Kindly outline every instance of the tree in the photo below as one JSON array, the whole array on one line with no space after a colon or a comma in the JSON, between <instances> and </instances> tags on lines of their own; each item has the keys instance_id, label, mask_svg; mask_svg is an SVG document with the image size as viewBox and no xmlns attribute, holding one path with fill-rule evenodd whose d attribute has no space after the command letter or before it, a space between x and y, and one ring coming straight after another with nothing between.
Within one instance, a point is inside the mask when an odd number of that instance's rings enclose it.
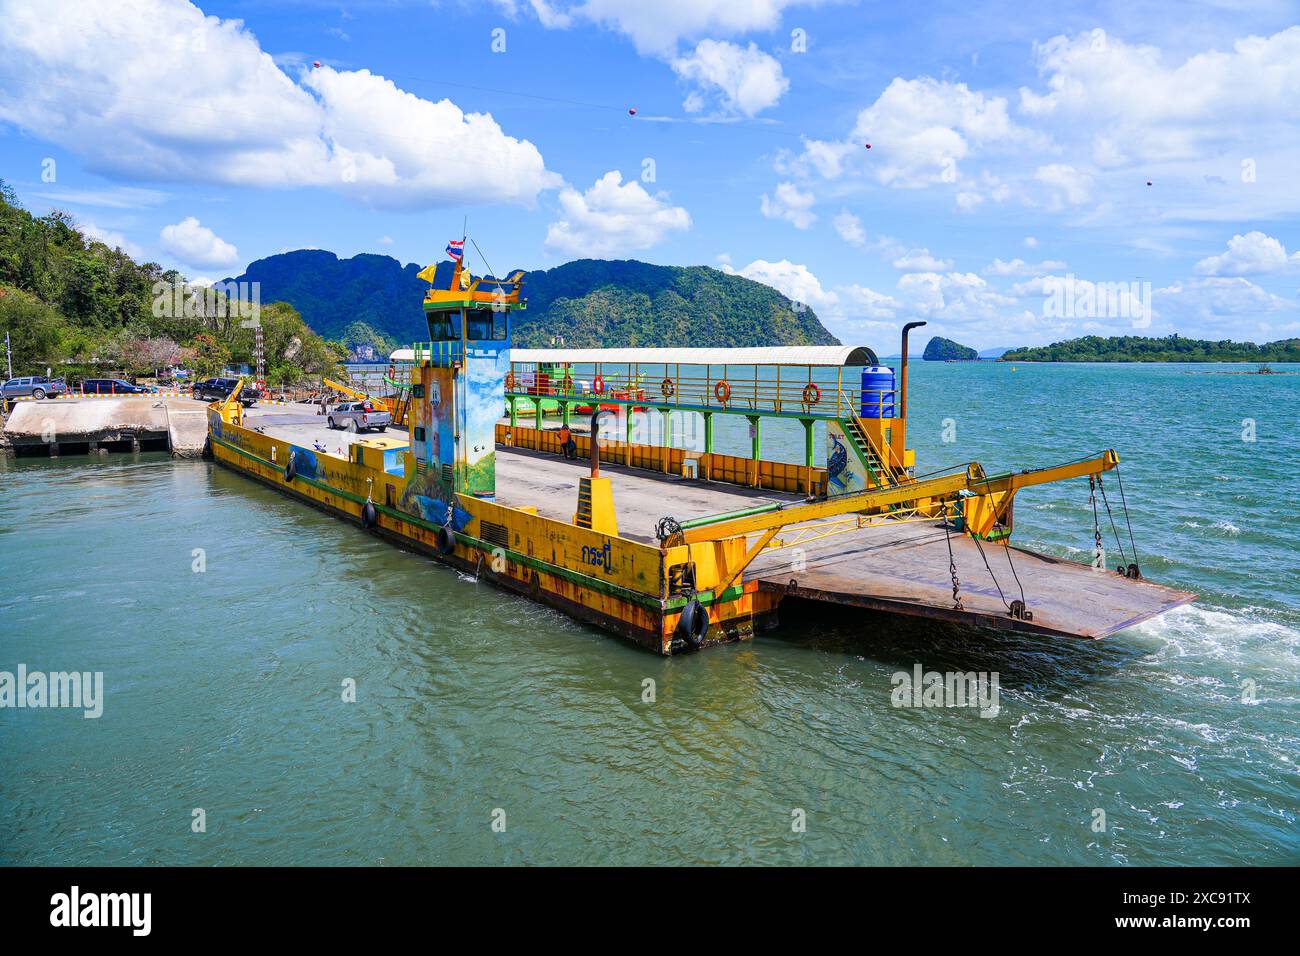
<instances>
[{"instance_id":1,"label":"tree","mask_svg":"<svg viewBox=\"0 0 1300 956\"><path fill-rule=\"evenodd\" d=\"M0 335L9 332L14 374L37 374L60 363L59 344L65 330L65 322L55 309L29 294L9 286L0 286Z\"/></svg>"},{"instance_id":2,"label":"tree","mask_svg":"<svg viewBox=\"0 0 1300 956\"><path fill-rule=\"evenodd\" d=\"M230 350L207 333L200 333L193 337L191 345L193 351L192 360L193 370L199 377L211 377L222 371L231 359Z\"/></svg>"}]
</instances>

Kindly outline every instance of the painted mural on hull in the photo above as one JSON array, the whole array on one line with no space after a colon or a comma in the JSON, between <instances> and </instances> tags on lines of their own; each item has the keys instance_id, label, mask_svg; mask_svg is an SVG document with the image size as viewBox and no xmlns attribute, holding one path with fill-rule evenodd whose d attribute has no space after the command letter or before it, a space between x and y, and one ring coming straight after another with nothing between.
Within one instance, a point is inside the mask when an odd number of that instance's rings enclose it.
<instances>
[{"instance_id":1,"label":"painted mural on hull","mask_svg":"<svg viewBox=\"0 0 1300 956\"><path fill-rule=\"evenodd\" d=\"M834 496L864 491L868 488L867 474L865 465L854 449L851 438L847 435L839 422L831 421L827 423L827 456L828 494Z\"/></svg>"},{"instance_id":2,"label":"painted mural on hull","mask_svg":"<svg viewBox=\"0 0 1300 956\"><path fill-rule=\"evenodd\" d=\"M460 378L464 392L460 406L462 410L461 434L464 451L464 475L461 489L463 493L490 500L495 500L495 426L504 402L505 378L510 366L510 348L506 341L482 341L469 344L464 374Z\"/></svg>"}]
</instances>

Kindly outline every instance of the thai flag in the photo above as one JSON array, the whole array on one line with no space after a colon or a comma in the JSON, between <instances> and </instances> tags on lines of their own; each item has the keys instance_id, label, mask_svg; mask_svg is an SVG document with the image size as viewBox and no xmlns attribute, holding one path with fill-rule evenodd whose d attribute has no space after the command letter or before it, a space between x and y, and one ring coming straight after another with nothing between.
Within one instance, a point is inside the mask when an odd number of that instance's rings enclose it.
<instances>
[{"instance_id":1,"label":"thai flag","mask_svg":"<svg viewBox=\"0 0 1300 956\"><path fill-rule=\"evenodd\" d=\"M454 260L459 261L463 260L463 252L464 240L452 240L448 242L446 250L449 257Z\"/></svg>"}]
</instances>

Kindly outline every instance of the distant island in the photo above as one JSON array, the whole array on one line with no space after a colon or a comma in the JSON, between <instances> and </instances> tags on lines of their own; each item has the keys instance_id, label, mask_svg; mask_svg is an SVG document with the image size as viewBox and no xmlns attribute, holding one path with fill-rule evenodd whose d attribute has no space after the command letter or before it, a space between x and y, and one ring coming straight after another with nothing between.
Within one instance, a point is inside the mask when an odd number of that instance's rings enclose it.
<instances>
[{"instance_id":1,"label":"distant island","mask_svg":"<svg viewBox=\"0 0 1300 956\"><path fill-rule=\"evenodd\" d=\"M660 266L633 260L581 259L549 269L526 272L522 289L528 307L514 316L514 344L521 347L641 347L838 345L839 341L821 323L813 310L794 302L771 286L709 267ZM352 349L368 344L379 352L427 338L420 305L428 285L416 275L422 266L402 263L389 256L366 253L343 259L326 250L298 250L256 260L243 275L224 281L259 282L263 301L285 301L294 307L313 330ZM439 281L449 281L451 262L439 264Z\"/></svg>"},{"instance_id":2,"label":"distant island","mask_svg":"<svg viewBox=\"0 0 1300 956\"><path fill-rule=\"evenodd\" d=\"M965 346L946 338L936 336L931 338L924 350L922 357L924 361L972 361L978 358L979 354L975 349Z\"/></svg>"},{"instance_id":3,"label":"distant island","mask_svg":"<svg viewBox=\"0 0 1300 956\"><path fill-rule=\"evenodd\" d=\"M1217 341L1193 339L1174 334L1166 337L1149 337L1131 336L1109 337L1088 336L1064 341L1045 346L1012 349L1002 355L998 361L1048 362L1300 362L1300 339L1294 338L1258 345L1252 342Z\"/></svg>"}]
</instances>

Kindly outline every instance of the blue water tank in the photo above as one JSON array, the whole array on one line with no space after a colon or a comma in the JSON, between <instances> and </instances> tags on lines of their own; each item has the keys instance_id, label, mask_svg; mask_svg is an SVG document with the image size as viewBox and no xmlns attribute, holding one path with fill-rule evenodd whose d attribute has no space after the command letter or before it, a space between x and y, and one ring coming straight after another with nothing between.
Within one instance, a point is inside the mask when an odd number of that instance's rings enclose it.
<instances>
[{"instance_id":1,"label":"blue water tank","mask_svg":"<svg viewBox=\"0 0 1300 956\"><path fill-rule=\"evenodd\" d=\"M894 418L895 374L892 368L879 366L863 367L861 391L861 418Z\"/></svg>"}]
</instances>

